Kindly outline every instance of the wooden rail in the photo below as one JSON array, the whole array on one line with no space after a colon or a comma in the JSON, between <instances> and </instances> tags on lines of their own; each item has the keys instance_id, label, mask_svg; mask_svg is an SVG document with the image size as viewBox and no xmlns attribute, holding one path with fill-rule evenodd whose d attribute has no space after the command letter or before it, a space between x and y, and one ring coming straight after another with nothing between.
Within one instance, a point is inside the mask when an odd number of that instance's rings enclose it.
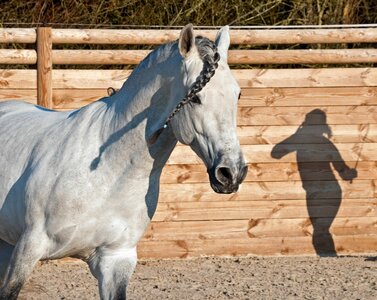
<instances>
[{"instance_id":1,"label":"wooden rail","mask_svg":"<svg viewBox=\"0 0 377 300\"><path fill-rule=\"evenodd\" d=\"M377 43L377 28L348 28L346 29L271 29L267 30L249 29L231 29L231 43L234 45L252 45L275 44L319 44L342 43ZM52 31L52 43L57 44L133 44L141 45L161 44L175 40L179 37L179 30L153 29L148 30L138 29L137 30L129 29L120 30L114 29L54 29ZM17 28L4 28L0 30L0 39L1 43L36 43L36 30L29 28L25 29ZM217 30L198 30L198 34L214 39L216 35Z\"/></svg>"},{"instance_id":2,"label":"wooden rail","mask_svg":"<svg viewBox=\"0 0 377 300\"><path fill-rule=\"evenodd\" d=\"M373 63L377 63L377 49L328 49L324 50L229 50L228 61L231 64L327 64L336 64ZM102 65L139 64L150 52L150 50L52 50L52 63L58 65ZM37 52L33 50L16 50L0 49L0 64L35 64L37 60Z\"/></svg>"},{"instance_id":3,"label":"wooden rail","mask_svg":"<svg viewBox=\"0 0 377 300\"><path fill-rule=\"evenodd\" d=\"M162 173L160 201L153 221L138 247L139 256L145 258L181 258L207 255L316 255L315 244L330 244L328 235L313 239L314 228L319 232L329 231L337 254L376 254L377 244L377 68L370 66L299 68L240 69L237 64L334 64L375 63L377 55L374 45L363 45L377 42L377 28L313 29L231 30L231 40L233 45L352 43L361 43L346 49L280 50L230 49L229 60L233 65L232 71L242 90L238 106L238 136L249 165L249 172L239 192L231 195L218 195L211 190L206 169L194 153L187 146L177 145ZM25 49L0 49L0 63L11 66L0 71L0 100L17 99L59 110L77 109L107 95L106 89L110 86L120 88L133 70L83 69L58 69L60 64L138 64L150 50L106 50L64 50L62 44L102 44L147 45L164 43L178 38L177 30L39 29L0 29L0 43L36 44L35 50L30 45ZM292 136L278 151L290 153L277 160L272 154L275 145ZM357 168L357 177L351 181L346 179L347 168ZM10 69L12 64L26 64L29 69ZM214 38L215 30L204 30L202 34Z\"/></svg>"}]
</instances>

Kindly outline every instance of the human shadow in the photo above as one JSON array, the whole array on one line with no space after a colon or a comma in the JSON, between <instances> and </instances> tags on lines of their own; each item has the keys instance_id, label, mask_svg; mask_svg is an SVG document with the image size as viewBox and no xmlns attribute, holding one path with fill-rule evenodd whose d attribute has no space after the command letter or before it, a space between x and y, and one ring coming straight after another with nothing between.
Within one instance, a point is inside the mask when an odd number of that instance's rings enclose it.
<instances>
[{"instance_id":1,"label":"human shadow","mask_svg":"<svg viewBox=\"0 0 377 300\"><path fill-rule=\"evenodd\" d=\"M299 127L294 134L274 146L271 153L272 158L280 159L284 156L292 152L296 152L298 170L302 181L302 185L306 193L306 200L307 208L310 220L313 227L312 243L318 256L336 256L337 254L333 239L330 232L330 228L338 212L342 199L342 189L336 178L331 166L336 170L342 179L352 182L353 179L357 177L357 170L347 166L336 147L330 140L332 133L330 126L327 124L325 112L319 109L315 109L307 114L305 120Z\"/></svg>"}]
</instances>

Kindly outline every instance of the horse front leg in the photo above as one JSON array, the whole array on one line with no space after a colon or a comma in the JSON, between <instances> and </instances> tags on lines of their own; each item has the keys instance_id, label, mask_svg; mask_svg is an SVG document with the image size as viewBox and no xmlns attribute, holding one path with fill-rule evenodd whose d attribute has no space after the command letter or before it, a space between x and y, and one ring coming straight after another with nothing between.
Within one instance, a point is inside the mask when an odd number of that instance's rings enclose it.
<instances>
[{"instance_id":1,"label":"horse front leg","mask_svg":"<svg viewBox=\"0 0 377 300\"><path fill-rule=\"evenodd\" d=\"M46 251L47 240L45 239L43 234L39 231L27 231L22 235L14 248L4 275L2 284L0 290L0 300L12 300L16 299L24 283L38 261L42 258Z\"/></svg>"},{"instance_id":2,"label":"horse front leg","mask_svg":"<svg viewBox=\"0 0 377 300\"><path fill-rule=\"evenodd\" d=\"M137 260L137 256L136 247L132 248L113 249L103 248L96 251L96 253L89 259L88 264L93 275L98 279L100 296L102 300L122 300L126 299L127 286L136 266Z\"/></svg>"}]
</instances>

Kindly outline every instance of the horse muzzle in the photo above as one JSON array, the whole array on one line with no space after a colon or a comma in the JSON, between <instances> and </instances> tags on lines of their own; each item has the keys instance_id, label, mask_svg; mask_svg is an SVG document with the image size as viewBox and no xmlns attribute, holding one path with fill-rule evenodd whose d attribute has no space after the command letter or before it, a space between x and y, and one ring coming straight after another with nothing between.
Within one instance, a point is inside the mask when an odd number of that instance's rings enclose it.
<instances>
[{"instance_id":1,"label":"horse muzzle","mask_svg":"<svg viewBox=\"0 0 377 300\"><path fill-rule=\"evenodd\" d=\"M244 180L247 174L248 170L248 166L244 164L239 164L234 166L228 165L222 165L211 168L208 172L210 180L211 187L215 192L225 194L234 193L238 191L240 185Z\"/></svg>"}]
</instances>

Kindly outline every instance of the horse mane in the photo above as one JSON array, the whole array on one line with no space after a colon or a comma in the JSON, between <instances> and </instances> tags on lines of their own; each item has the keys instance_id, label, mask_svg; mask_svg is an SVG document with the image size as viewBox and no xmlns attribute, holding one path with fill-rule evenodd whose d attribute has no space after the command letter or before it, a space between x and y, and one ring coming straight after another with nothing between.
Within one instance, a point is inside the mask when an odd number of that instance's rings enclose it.
<instances>
[{"instance_id":1,"label":"horse mane","mask_svg":"<svg viewBox=\"0 0 377 300\"><path fill-rule=\"evenodd\" d=\"M178 40L161 45L148 54L134 70L132 73L136 73L141 70L149 68L156 64L161 63L165 61L169 58L175 55L178 51ZM204 62L208 62L213 64L216 59L217 48L214 42L205 37L201 36L196 36L195 40L195 44L197 48L199 55L200 59Z\"/></svg>"},{"instance_id":2,"label":"horse mane","mask_svg":"<svg viewBox=\"0 0 377 300\"><path fill-rule=\"evenodd\" d=\"M199 55L199 56L203 62L203 68L199 75L194 82L190 88L185 98L182 99L167 118L163 126L155 132L152 136L148 138L148 145L150 146L154 144L163 131L168 125L175 115L177 113L186 105L190 103L200 103L200 99L197 95L198 92L200 92L213 76L217 68L220 57L215 44L207 38L199 36L195 38L195 42Z\"/></svg>"},{"instance_id":3,"label":"horse mane","mask_svg":"<svg viewBox=\"0 0 377 300\"><path fill-rule=\"evenodd\" d=\"M196 81L201 90L204 86L213 75L214 71L217 67L217 63L219 59L219 55L215 43L205 37L201 36L195 36L195 44L197 48L200 59L202 60L205 66ZM178 51L178 40L161 45L156 48L145 57L135 69L131 73L130 77L138 73L143 70L148 69L155 65L163 62L175 55ZM120 90L118 89L114 89L112 86L107 89L108 96L112 96Z\"/></svg>"}]
</instances>

